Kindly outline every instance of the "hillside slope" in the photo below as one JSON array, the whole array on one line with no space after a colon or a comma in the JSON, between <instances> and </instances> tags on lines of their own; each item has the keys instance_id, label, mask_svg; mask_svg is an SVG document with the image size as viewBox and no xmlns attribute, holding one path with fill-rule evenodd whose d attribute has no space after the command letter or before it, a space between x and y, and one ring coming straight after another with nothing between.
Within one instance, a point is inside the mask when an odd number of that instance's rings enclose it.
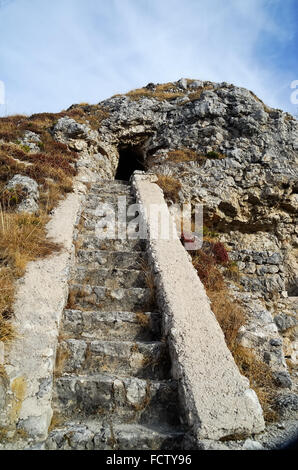
<instances>
[{"instance_id":1,"label":"hillside slope","mask_svg":"<svg viewBox=\"0 0 298 470\"><path fill-rule=\"evenodd\" d=\"M253 352L256 362L262 365L265 374L271 374L274 394L269 397L268 419L293 419L298 410L297 381L297 357L298 343L296 306L298 293L297 280L297 187L298 121L287 113L268 107L250 91L230 84L182 79L178 82L159 85L152 84L124 95L117 95L96 105L78 104L59 114L42 114L29 117L17 116L0 119L0 171L1 213L0 236L0 283L3 294L0 306L0 341L13 339L13 333L10 328L10 319L13 314L13 281L24 274L28 261L45 256L59 248L46 240L45 227L52 210L63 196L72 190L72 179L85 161L87 165L86 174L94 174L105 179L127 179L135 169L157 173L169 204L187 202L204 204L205 242L209 248L218 242L227 250L229 263L218 262L216 274L225 278L225 291L241 310L245 318L237 327L237 345ZM222 287L218 290L205 284L214 309L221 309L223 305L216 305ZM251 381L263 380L252 375L248 356L238 364ZM263 388L257 382L255 388Z\"/></svg>"}]
</instances>

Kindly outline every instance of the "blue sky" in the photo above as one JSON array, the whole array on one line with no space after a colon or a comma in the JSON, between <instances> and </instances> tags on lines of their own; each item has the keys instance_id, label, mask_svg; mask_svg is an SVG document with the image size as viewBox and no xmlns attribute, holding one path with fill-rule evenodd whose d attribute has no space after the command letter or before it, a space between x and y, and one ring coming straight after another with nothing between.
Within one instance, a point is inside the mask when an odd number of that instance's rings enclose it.
<instances>
[{"instance_id":1,"label":"blue sky","mask_svg":"<svg viewBox=\"0 0 298 470\"><path fill-rule=\"evenodd\" d=\"M298 105L290 104L291 82L298 79L298 0L50 0L0 0L0 81L4 82L6 91L6 105L0 105L0 115L16 113L30 114L43 111L54 112L64 109L74 103L85 102L96 103L116 93L120 93L154 82L160 83L177 80L182 77L195 78L220 82L225 81L251 89L270 106L277 107L298 114Z\"/></svg>"}]
</instances>

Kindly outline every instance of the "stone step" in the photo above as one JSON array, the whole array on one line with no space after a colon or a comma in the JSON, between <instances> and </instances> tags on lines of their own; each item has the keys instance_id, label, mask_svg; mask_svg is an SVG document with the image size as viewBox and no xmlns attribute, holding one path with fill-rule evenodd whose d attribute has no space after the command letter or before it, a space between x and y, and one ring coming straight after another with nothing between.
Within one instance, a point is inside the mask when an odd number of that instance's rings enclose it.
<instances>
[{"instance_id":1,"label":"stone step","mask_svg":"<svg viewBox=\"0 0 298 470\"><path fill-rule=\"evenodd\" d=\"M77 251L77 263L81 265L88 266L89 269L106 268L129 269L139 269L146 265L145 264L146 254L139 252L116 251L100 250L83 250L81 249Z\"/></svg>"},{"instance_id":2,"label":"stone step","mask_svg":"<svg viewBox=\"0 0 298 470\"><path fill-rule=\"evenodd\" d=\"M113 222L109 223L102 222L98 220L85 218L83 216L81 219L79 231L76 237L80 234L82 238L86 235L91 235L100 239L104 241L116 241L123 242L128 241L146 243L147 236L145 228L141 226L142 230L140 232L140 227L138 223L134 219L132 222L128 221L120 226L120 233L119 230L118 223ZM126 249L122 250L126 252Z\"/></svg>"},{"instance_id":3,"label":"stone step","mask_svg":"<svg viewBox=\"0 0 298 470\"><path fill-rule=\"evenodd\" d=\"M62 336L69 336L76 339L122 340L127 341L153 341L160 338L160 329L161 317L159 313L153 313L149 312L143 313L125 312L121 311L117 312L91 311L69 310L65 310L62 328Z\"/></svg>"},{"instance_id":4,"label":"stone step","mask_svg":"<svg viewBox=\"0 0 298 470\"><path fill-rule=\"evenodd\" d=\"M94 216L82 214L80 223L83 229L91 231L97 231L101 236L101 238L116 238L118 233L119 228L117 218L117 212L114 217L110 219L103 217L94 215ZM137 238L137 236L130 235L139 230L139 220L134 217L127 217L126 221L122 222L121 220L121 236L118 237L123 238L123 231L126 238ZM113 230L113 235L106 235L107 231L106 227L108 227L110 231Z\"/></svg>"},{"instance_id":5,"label":"stone step","mask_svg":"<svg viewBox=\"0 0 298 470\"><path fill-rule=\"evenodd\" d=\"M102 204L107 204L112 207L115 209L113 210L118 210L118 205L119 201L121 201L121 208L123 203L123 199L125 196L125 202L127 207L136 203L136 201L134 197L130 195L118 195L117 193L111 194L107 194L101 195L100 193L98 194L89 194L87 200L85 204L85 208L87 209L91 209L95 210L96 209Z\"/></svg>"},{"instance_id":6,"label":"stone step","mask_svg":"<svg viewBox=\"0 0 298 470\"><path fill-rule=\"evenodd\" d=\"M78 235L76 239L77 244L81 249L86 250L112 251L125 252L135 252L144 251L145 245L144 240L134 239L109 239L107 238L105 239L97 237L93 232L87 232Z\"/></svg>"},{"instance_id":7,"label":"stone step","mask_svg":"<svg viewBox=\"0 0 298 470\"><path fill-rule=\"evenodd\" d=\"M67 339L60 342L58 347L57 354L56 375L71 374L92 374L105 372L112 374L118 374L125 377L130 376L160 380L168 379L170 375L169 357L165 343L157 341L153 342L125 341L104 341L96 340L92 341L86 340Z\"/></svg>"},{"instance_id":8,"label":"stone step","mask_svg":"<svg viewBox=\"0 0 298 470\"><path fill-rule=\"evenodd\" d=\"M91 195L91 196L96 195L125 195L132 196L131 188L130 186L122 185L112 185L108 186L108 185L101 186L94 184L88 192L88 195L92 194Z\"/></svg>"},{"instance_id":9,"label":"stone step","mask_svg":"<svg viewBox=\"0 0 298 470\"><path fill-rule=\"evenodd\" d=\"M66 423L64 426L51 431L45 445L47 450L147 450L182 450L185 433L181 428L157 427L132 424L120 424L116 425L85 420L87 421L79 423L72 422Z\"/></svg>"},{"instance_id":10,"label":"stone step","mask_svg":"<svg viewBox=\"0 0 298 470\"><path fill-rule=\"evenodd\" d=\"M107 186L105 187L114 186L130 186L130 183L126 180L114 179L110 180L104 179L100 179L102 180L98 180L93 186L98 186L102 187Z\"/></svg>"},{"instance_id":11,"label":"stone step","mask_svg":"<svg viewBox=\"0 0 298 470\"><path fill-rule=\"evenodd\" d=\"M95 285L105 287L109 289L130 288L138 287L141 288L146 288L146 277L144 272L139 270L131 270L107 269L103 268L91 270L82 266L77 266L74 272L73 277L74 282L82 284Z\"/></svg>"},{"instance_id":12,"label":"stone step","mask_svg":"<svg viewBox=\"0 0 298 470\"><path fill-rule=\"evenodd\" d=\"M92 310L97 309L111 311L120 310L124 310L137 312L142 311L151 311L155 306L154 292L148 288L117 288L115 280L115 287L110 286L109 288L94 285L82 284L72 284L70 287L67 308L72 309L77 309Z\"/></svg>"},{"instance_id":13,"label":"stone step","mask_svg":"<svg viewBox=\"0 0 298 470\"><path fill-rule=\"evenodd\" d=\"M109 216L114 215L117 219L118 215L118 208L116 204L109 204L103 203L103 205L98 204L95 209L87 207L84 208L83 214L86 219L94 220L98 221ZM127 223L137 217L139 213L137 207L131 209L131 213L126 210L120 215L126 216Z\"/></svg>"},{"instance_id":14,"label":"stone step","mask_svg":"<svg viewBox=\"0 0 298 470\"><path fill-rule=\"evenodd\" d=\"M129 235L132 234L138 230L139 224L139 220L137 219L139 212L135 212L135 210L131 216L124 214L123 219L118 223L118 211L110 208L106 209L105 208L102 210L98 209L92 210L85 210L81 217L81 223L85 229L94 231L95 229L97 232L97 237L102 238L137 238ZM108 234L106 226L108 227L110 232L113 229L112 235ZM119 229L121 234L125 234L118 237Z\"/></svg>"},{"instance_id":15,"label":"stone step","mask_svg":"<svg viewBox=\"0 0 298 470\"><path fill-rule=\"evenodd\" d=\"M160 421L166 425L179 425L179 418L176 411L178 406L177 399L178 394L177 383L173 381L152 381L140 379L134 377L120 378L113 375L97 374L90 376L67 376L61 377L56 381L54 398L56 403L54 411L62 418L83 419L87 417L93 417L102 419L108 417L110 421L120 423L128 423L153 424Z\"/></svg>"}]
</instances>

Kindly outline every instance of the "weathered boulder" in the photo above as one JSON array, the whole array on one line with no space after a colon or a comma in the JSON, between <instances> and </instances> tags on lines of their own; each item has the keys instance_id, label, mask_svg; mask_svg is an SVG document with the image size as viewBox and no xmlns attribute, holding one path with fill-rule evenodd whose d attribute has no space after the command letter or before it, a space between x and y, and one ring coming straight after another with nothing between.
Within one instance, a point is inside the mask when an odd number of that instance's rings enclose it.
<instances>
[{"instance_id":1,"label":"weathered boulder","mask_svg":"<svg viewBox=\"0 0 298 470\"><path fill-rule=\"evenodd\" d=\"M41 140L38 134L35 133L31 131L26 131L20 141L20 144L27 148L32 153L36 153L40 151L41 149Z\"/></svg>"},{"instance_id":2,"label":"weathered boulder","mask_svg":"<svg viewBox=\"0 0 298 470\"><path fill-rule=\"evenodd\" d=\"M39 196L38 183L32 179L26 176L20 175L15 175L9 182L6 187L8 189L13 189L19 186L26 194L25 198L21 202L17 207L17 212L25 212L33 214L38 212L39 208L38 204Z\"/></svg>"}]
</instances>

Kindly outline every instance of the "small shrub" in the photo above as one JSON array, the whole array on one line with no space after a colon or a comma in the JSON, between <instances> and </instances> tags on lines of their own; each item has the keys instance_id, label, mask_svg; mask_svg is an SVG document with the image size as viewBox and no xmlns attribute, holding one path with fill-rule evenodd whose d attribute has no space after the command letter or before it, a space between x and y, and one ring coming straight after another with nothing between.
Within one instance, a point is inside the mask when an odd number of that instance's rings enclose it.
<instances>
[{"instance_id":1,"label":"small shrub","mask_svg":"<svg viewBox=\"0 0 298 470\"><path fill-rule=\"evenodd\" d=\"M253 351L238 344L233 351L233 355L236 363L241 373L248 378L252 389L256 392L263 410L266 422L271 422L276 421L278 415L275 409L275 384L270 367L265 363L257 358Z\"/></svg>"},{"instance_id":2,"label":"small shrub","mask_svg":"<svg viewBox=\"0 0 298 470\"><path fill-rule=\"evenodd\" d=\"M223 288L224 284L224 280L222 275L216 266L215 257L205 252L201 249L196 252L193 252L193 264L198 273L198 274L206 289L208 289L212 291L215 290L217 291Z\"/></svg>"},{"instance_id":3,"label":"small shrub","mask_svg":"<svg viewBox=\"0 0 298 470\"><path fill-rule=\"evenodd\" d=\"M228 253L223 243L219 242L217 242L213 244L212 248L212 252L215 258L217 263L222 264L228 263L229 259Z\"/></svg>"},{"instance_id":4,"label":"small shrub","mask_svg":"<svg viewBox=\"0 0 298 470\"><path fill-rule=\"evenodd\" d=\"M225 155L222 154L218 152L214 151L211 151L207 153L207 158L212 159L222 159L226 158Z\"/></svg>"},{"instance_id":5,"label":"small shrub","mask_svg":"<svg viewBox=\"0 0 298 470\"><path fill-rule=\"evenodd\" d=\"M181 184L176 178L169 176L158 174L158 179L157 183L159 186L163 191L166 199L170 199L174 202L178 202L179 200L179 192L182 188Z\"/></svg>"},{"instance_id":6,"label":"small shrub","mask_svg":"<svg viewBox=\"0 0 298 470\"><path fill-rule=\"evenodd\" d=\"M28 145L20 145L20 146L24 152L29 153L31 149L30 148Z\"/></svg>"},{"instance_id":7,"label":"small shrub","mask_svg":"<svg viewBox=\"0 0 298 470\"><path fill-rule=\"evenodd\" d=\"M11 210L15 208L18 204L20 204L26 195L26 193L20 186L16 186L15 188L8 189L4 188L0 193L0 202L3 210Z\"/></svg>"},{"instance_id":8,"label":"small shrub","mask_svg":"<svg viewBox=\"0 0 298 470\"><path fill-rule=\"evenodd\" d=\"M237 263L235 261L231 261L227 263L225 267L225 272L224 274L226 278L231 280L235 282L239 282L241 277Z\"/></svg>"}]
</instances>

